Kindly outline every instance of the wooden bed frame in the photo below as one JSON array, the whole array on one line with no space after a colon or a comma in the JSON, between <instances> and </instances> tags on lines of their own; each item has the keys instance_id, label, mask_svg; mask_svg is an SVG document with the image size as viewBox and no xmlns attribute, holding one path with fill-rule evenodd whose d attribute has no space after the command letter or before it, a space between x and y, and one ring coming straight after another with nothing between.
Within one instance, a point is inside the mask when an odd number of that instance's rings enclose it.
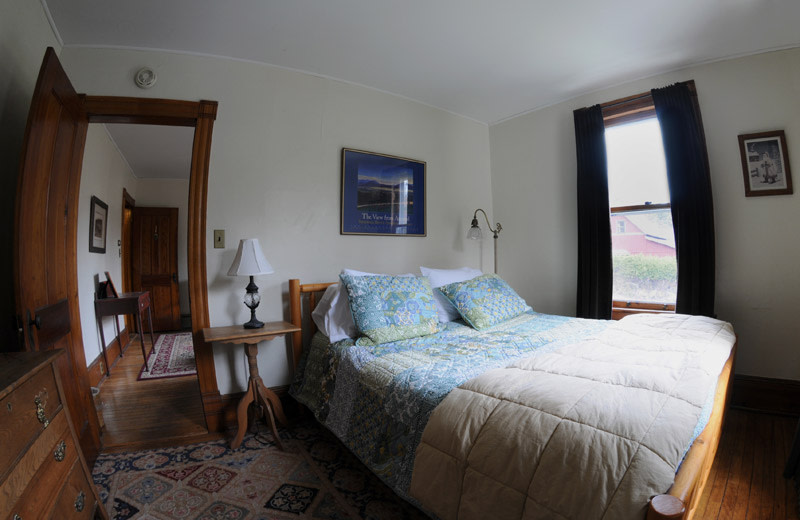
<instances>
[{"instance_id":1,"label":"wooden bed frame","mask_svg":"<svg viewBox=\"0 0 800 520\"><path fill-rule=\"evenodd\" d=\"M731 393L732 377L737 344L735 343L730 355L719 377L716 389L714 405L709 421L705 428L695 440L676 474L675 481L667 493L653 497L648 505L646 520L691 520L703 493L716 454ZM303 328L305 316L310 316L317 303L317 293L338 282L325 283L303 284L297 279L289 279L290 320L295 326ZM304 331L293 333L294 368L296 369L303 348ZM317 329L311 319L305 326L309 339ZM304 307L302 302L304 295L308 295L305 307L306 314L303 314Z\"/></svg>"}]
</instances>

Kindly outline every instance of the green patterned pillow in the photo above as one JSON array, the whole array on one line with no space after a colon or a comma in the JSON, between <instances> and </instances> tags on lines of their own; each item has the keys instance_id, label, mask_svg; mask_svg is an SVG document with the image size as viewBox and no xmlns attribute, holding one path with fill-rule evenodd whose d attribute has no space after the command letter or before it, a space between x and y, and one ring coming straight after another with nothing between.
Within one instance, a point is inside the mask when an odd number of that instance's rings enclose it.
<instances>
[{"instance_id":1,"label":"green patterned pillow","mask_svg":"<svg viewBox=\"0 0 800 520\"><path fill-rule=\"evenodd\" d=\"M507 283L495 274L487 274L472 279L443 286L438 288L454 305L463 319L475 329L481 330L506 321L532 309Z\"/></svg>"},{"instance_id":2,"label":"green patterned pillow","mask_svg":"<svg viewBox=\"0 0 800 520\"><path fill-rule=\"evenodd\" d=\"M437 311L430 282L427 278L384 276L354 276L342 274L340 278L347 292L351 310L356 327L363 336L356 341L356 345L367 346L417 337L439 332L440 328Z\"/></svg>"}]
</instances>

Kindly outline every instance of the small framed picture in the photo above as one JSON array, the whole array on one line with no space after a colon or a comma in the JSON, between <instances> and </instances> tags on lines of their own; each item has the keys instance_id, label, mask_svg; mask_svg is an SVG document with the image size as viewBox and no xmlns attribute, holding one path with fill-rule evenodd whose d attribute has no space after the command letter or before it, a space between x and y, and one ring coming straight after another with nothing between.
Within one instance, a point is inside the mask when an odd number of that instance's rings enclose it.
<instances>
[{"instance_id":1,"label":"small framed picture","mask_svg":"<svg viewBox=\"0 0 800 520\"><path fill-rule=\"evenodd\" d=\"M105 254L106 250L106 236L107 228L108 206L98 198L92 195L91 199L89 233L89 252Z\"/></svg>"},{"instance_id":2,"label":"small framed picture","mask_svg":"<svg viewBox=\"0 0 800 520\"><path fill-rule=\"evenodd\" d=\"M789 194L793 193L791 174L784 130L738 135L746 195L746 197Z\"/></svg>"},{"instance_id":3,"label":"small framed picture","mask_svg":"<svg viewBox=\"0 0 800 520\"><path fill-rule=\"evenodd\" d=\"M341 234L375 235L388 236L426 236L425 201L425 186L426 162L388 155L349 149L342 150Z\"/></svg>"}]
</instances>

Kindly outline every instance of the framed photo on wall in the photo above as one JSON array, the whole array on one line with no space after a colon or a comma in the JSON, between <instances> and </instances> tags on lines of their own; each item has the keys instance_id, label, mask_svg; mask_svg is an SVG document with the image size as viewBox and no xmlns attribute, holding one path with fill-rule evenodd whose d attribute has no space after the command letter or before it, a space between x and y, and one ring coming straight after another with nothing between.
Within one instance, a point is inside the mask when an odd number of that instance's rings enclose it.
<instances>
[{"instance_id":1,"label":"framed photo on wall","mask_svg":"<svg viewBox=\"0 0 800 520\"><path fill-rule=\"evenodd\" d=\"M342 154L341 234L396 236L426 236L426 222L425 213L426 203L425 188L426 162L388 155L344 148Z\"/></svg>"},{"instance_id":2,"label":"framed photo on wall","mask_svg":"<svg viewBox=\"0 0 800 520\"><path fill-rule=\"evenodd\" d=\"M745 187L745 193L746 197L789 194L793 193L790 169L784 130L738 135Z\"/></svg>"},{"instance_id":3,"label":"framed photo on wall","mask_svg":"<svg viewBox=\"0 0 800 520\"><path fill-rule=\"evenodd\" d=\"M106 239L108 210L108 206L98 198L92 195L91 199L89 233L89 252L105 254L106 250Z\"/></svg>"}]
</instances>

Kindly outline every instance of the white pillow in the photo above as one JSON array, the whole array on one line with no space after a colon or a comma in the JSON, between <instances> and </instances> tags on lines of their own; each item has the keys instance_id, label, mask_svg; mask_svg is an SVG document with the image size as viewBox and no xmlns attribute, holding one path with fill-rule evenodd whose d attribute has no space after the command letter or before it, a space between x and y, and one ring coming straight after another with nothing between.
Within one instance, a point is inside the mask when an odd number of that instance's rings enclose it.
<instances>
[{"instance_id":1,"label":"white pillow","mask_svg":"<svg viewBox=\"0 0 800 520\"><path fill-rule=\"evenodd\" d=\"M328 287L312 313L312 318L318 329L326 335L332 343L348 338L355 338L359 335L353 319L347 294L341 290L341 282ZM343 269L341 273L353 276L377 276L380 274L357 271L349 269ZM403 277L415 277L413 273L397 275Z\"/></svg>"},{"instance_id":2,"label":"white pillow","mask_svg":"<svg viewBox=\"0 0 800 520\"><path fill-rule=\"evenodd\" d=\"M312 313L312 318L318 329L324 333L329 338L332 343L348 338L357 337L357 332L349 306L347 295L341 293L340 288L341 284L337 283L328 287Z\"/></svg>"},{"instance_id":3,"label":"white pillow","mask_svg":"<svg viewBox=\"0 0 800 520\"><path fill-rule=\"evenodd\" d=\"M432 288L436 288L453 283L469 280L483 274L480 270L467 267L452 269L434 269L420 266L421 275L429 277ZM448 322L460 319L460 315L454 305L438 290L433 290L440 322Z\"/></svg>"}]
</instances>

